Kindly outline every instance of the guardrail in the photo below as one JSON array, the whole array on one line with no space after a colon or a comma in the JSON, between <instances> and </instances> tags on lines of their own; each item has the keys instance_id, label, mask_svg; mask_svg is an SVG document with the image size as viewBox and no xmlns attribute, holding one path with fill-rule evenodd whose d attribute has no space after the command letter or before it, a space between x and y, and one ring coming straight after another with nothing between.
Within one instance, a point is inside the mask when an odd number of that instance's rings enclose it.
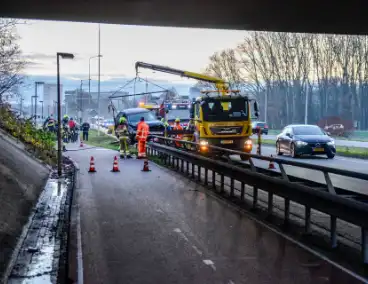
<instances>
[{"instance_id":1,"label":"guardrail","mask_svg":"<svg viewBox=\"0 0 368 284\"><path fill-rule=\"evenodd\" d=\"M154 142L148 142L148 154L162 157L165 164L173 166L182 173L191 174L192 178L196 178L207 186L212 184L212 188L217 191L216 175L220 175L220 193L225 194L224 177L230 178L230 197L236 197L235 191L240 192L239 199L244 202L245 196L245 185L253 188L252 205L253 210L257 207L259 189L268 193L267 205L267 213L272 216L274 209L274 195L284 199L284 209L283 220L285 225L289 224L290 218L290 201L294 202L304 206L304 232L310 232L311 220L311 210L314 209L330 216L330 244L332 248L337 247L337 221L342 220L360 227L361 233L361 239L360 243L363 262L368 265L368 204L338 195L330 180L329 173L365 180L368 180L368 175L323 166L306 164L294 161L287 161L281 159L249 154L249 168L244 168L197 154ZM315 188L307 184L296 182L292 182L283 167L284 164L320 171L325 175L327 188ZM266 161L272 161L278 164L281 172L280 176L276 177L259 171L254 165L252 159L258 159ZM171 143L177 141L197 147L199 144L186 141L155 136L155 138ZM244 155L245 153L213 146L208 146L232 155ZM240 188L235 186L235 180L240 184ZM204 181L201 173L204 169ZM213 178L208 178L210 173Z\"/></svg>"}]
</instances>

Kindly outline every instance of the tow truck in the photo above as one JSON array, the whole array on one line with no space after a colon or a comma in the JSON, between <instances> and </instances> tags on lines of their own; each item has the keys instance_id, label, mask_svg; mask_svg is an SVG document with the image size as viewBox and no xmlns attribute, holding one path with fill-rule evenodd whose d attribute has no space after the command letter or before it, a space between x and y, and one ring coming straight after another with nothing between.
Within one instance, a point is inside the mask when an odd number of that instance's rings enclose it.
<instances>
[{"instance_id":1,"label":"tow truck","mask_svg":"<svg viewBox=\"0 0 368 284\"><path fill-rule=\"evenodd\" d=\"M246 95L241 95L238 90L230 90L229 85L225 80L193 72L176 69L170 67L142 62L136 62L135 68L138 75L138 68L143 68L207 82L214 84L217 90L203 92L203 96L199 97L193 101L190 110L191 127L189 126L187 130L180 134L184 134L183 140L195 142L200 145L191 149L210 156L224 154L221 150L208 147L208 145L218 146L224 148L236 150L249 154L252 150L252 141L249 137L252 135L251 116L252 111L251 106L251 102L253 101L255 116L258 119L258 105L256 101L249 99ZM248 155L239 155L243 161L248 159ZM167 134L172 135L179 134L177 131L172 131Z\"/></svg>"}]
</instances>

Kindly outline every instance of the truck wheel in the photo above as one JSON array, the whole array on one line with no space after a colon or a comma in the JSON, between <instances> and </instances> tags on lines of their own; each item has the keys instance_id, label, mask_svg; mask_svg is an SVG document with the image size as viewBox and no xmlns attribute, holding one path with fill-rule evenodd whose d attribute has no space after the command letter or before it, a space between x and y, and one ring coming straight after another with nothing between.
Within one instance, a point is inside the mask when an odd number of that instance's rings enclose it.
<instances>
[{"instance_id":1,"label":"truck wheel","mask_svg":"<svg viewBox=\"0 0 368 284\"><path fill-rule=\"evenodd\" d=\"M240 159L243 161L248 161L250 157L246 155L240 155Z\"/></svg>"}]
</instances>

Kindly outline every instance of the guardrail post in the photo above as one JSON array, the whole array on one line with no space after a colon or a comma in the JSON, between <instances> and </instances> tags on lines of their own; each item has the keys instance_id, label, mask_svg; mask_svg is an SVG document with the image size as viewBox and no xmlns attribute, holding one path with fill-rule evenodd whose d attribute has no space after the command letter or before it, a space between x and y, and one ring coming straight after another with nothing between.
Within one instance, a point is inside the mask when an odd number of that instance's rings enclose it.
<instances>
[{"instance_id":1,"label":"guardrail post","mask_svg":"<svg viewBox=\"0 0 368 284\"><path fill-rule=\"evenodd\" d=\"M212 186L215 191L216 189L216 172L212 170Z\"/></svg>"},{"instance_id":2,"label":"guardrail post","mask_svg":"<svg viewBox=\"0 0 368 284\"><path fill-rule=\"evenodd\" d=\"M269 218L271 214L272 216L273 208L273 193L269 192L268 195L268 216Z\"/></svg>"},{"instance_id":3,"label":"guardrail post","mask_svg":"<svg viewBox=\"0 0 368 284\"><path fill-rule=\"evenodd\" d=\"M198 178L197 176L199 183L201 180L201 167L200 166L196 167L198 168Z\"/></svg>"},{"instance_id":4,"label":"guardrail post","mask_svg":"<svg viewBox=\"0 0 368 284\"><path fill-rule=\"evenodd\" d=\"M224 176L225 175L221 174L221 191L219 192L223 193L224 191Z\"/></svg>"},{"instance_id":5,"label":"guardrail post","mask_svg":"<svg viewBox=\"0 0 368 284\"><path fill-rule=\"evenodd\" d=\"M176 170L179 171L179 158L176 158Z\"/></svg>"},{"instance_id":6,"label":"guardrail post","mask_svg":"<svg viewBox=\"0 0 368 284\"><path fill-rule=\"evenodd\" d=\"M258 189L257 187L253 187L253 204L252 209L256 209L257 205L258 197Z\"/></svg>"},{"instance_id":7,"label":"guardrail post","mask_svg":"<svg viewBox=\"0 0 368 284\"><path fill-rule=\"evenodd\" d=\"M284 198L284 225L288 225L289 224L290 212L290 199L286 198Z\"/></svg>"},{"instance_id":8,"label":"guardrail post","mask_svg":"<svg viewBox=\"0 0 368 284\"><path fill-rule=\"evenodd\" d=\"M333 185L328 173L329 172L324 172L323 171L326 182L329 193L334 194L336 194L336 192Z\"/></svg>"},{"instance_id":9,"label":"guardrail post","mask_svg":"<svg viewBox=\"0 0 368 284\"><path fill-rule=\"evenodd\" d=\"M189 161L186 161L186 174L189 175Z\"/></svg>"},{"instance_id":10,"label":"guardrail post","mask_svg":"<svg viewBox=\"0 0 368 284\"><path fill-rule=\"evenodd\" d=\"M361 228L362 237L360 238L362 239L361 242L362 242L361 244L362 256L364 264L368 264L368 230L365 228Z\"/></svg>"},{"instance_id":11,"label":"guardrail post","mask_svg":"<svg viewBox=\"0 0 368 284\"><path fill-rule=\"evenodd\" d=\"M337 246L337 218L335 216L331 216L330 219L330 231L331 235L330 236L331 246L332 248L336 248Z\"/></svg>"},{"instance_id":12,"label":"guardrail post","mask_svg":"<svg viewBox=\"0 0 368 284\"><path fill-rule=\"evenodd\" d=\"M233 197L234 195L234 180L235 179L231 178L230 191L230 196Z\"/></svg>"},{"instance_id":13,"label":"guardrail post","mask_svg":"<svg viewBox=\"0 0 368 284\"><path fill-rule=\"evenodd\" d=\"M305 233L310 233L311 217L311 208L306 206L305 207Z\"/></svg>"},{"instance_id":14,"label":"guardrail post","mask_svg":"<svg viewBox=\"0 0 368 284\"><path fill-rule=\"evenodd\" d=\"M184 160L181 160L181 172L184 173Z\"/></svg>"},{"instance_id":15,"label":"guardrail post","mask_svg":"<svg viewBox=\"0 0 368 284\"><path fill-rule=\"evenodd\" d=\"M205 175L204 179L205 177L204 181L204 185L206 185L207 187L208 183L208 169L206 168L204 168L204 175Z\"/></svg>"},{"instance_id":16,"label":"guardrail post","mask_svg":"<svg viewBox=\"0 0 368 284\"><path fill-rule=\"evenodd\" d=\"M192 172L191 172L193 180L195 177L195 167L194 163L190 164L192 165Z\"/></svg>"},{"instance_id":17,"label":"guardrail post","mask_svg":"<svg viewBox=\"0 0 368 284\"><path fill-rule=\"evenodd\" d=\"M245 198L245 183L243 182L241 182L241 193L240 197L243 202Z\"/></svg>"}]
</instances>

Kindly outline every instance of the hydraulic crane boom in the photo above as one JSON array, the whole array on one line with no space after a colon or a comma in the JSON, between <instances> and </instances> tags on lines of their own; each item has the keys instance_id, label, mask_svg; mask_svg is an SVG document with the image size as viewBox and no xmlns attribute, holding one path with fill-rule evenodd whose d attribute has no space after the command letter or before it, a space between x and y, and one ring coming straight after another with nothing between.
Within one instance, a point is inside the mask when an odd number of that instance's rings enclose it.
<instances>
[{"instance_id":1,"label":"hydraulic crane boom","mask_svg":"<svg viewBox=\"0 0 368 284\"><path fill-rule=\"evenodd\" d=\"M152 64L147 63L143 62L136 62L135 67L137 74L139 68L151 69L151 70L163 72L163 73L167 73L184 77L198 80L211 83L214 83L216 87L219 91L223 93L228 90L228 83L222 79L197 73L175 69L170 67Z\"/></svg>"}]
</instances>

